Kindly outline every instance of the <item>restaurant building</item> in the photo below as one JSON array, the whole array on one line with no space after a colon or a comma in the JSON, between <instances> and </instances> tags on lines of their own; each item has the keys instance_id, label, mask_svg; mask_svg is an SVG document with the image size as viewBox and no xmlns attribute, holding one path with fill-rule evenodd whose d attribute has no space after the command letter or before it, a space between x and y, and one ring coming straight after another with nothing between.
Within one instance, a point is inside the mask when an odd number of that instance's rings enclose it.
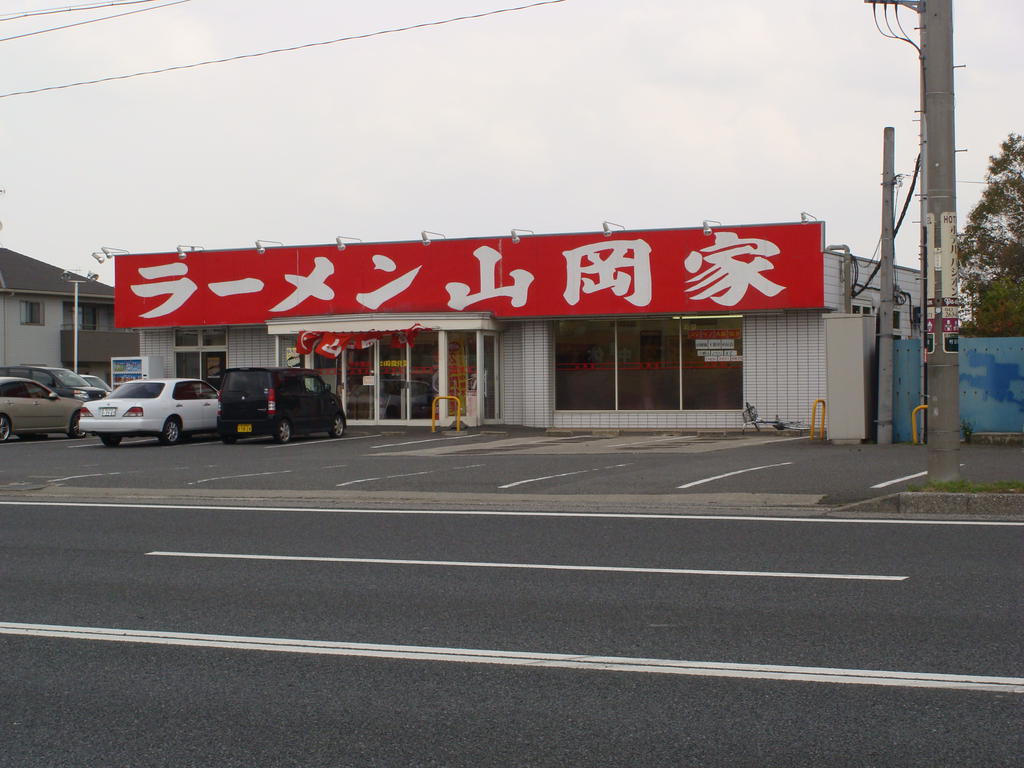
<instances>
[{"instance_id":1,"label":"restaurant building","mask_svg":"<svg viewBox=\"0 0 1024 768\"><path fill-rule=\"evenodd\" d=\"M263 241L248 249L209 251L181 247L169 253L116 256L117 326L141 329L140 354L162 362L165 375L205 377L216 384L224 367L284 365L316 367L343 399L350 424L429 423L435 397L457 398L463 420L469 425L504 424L547 428L740 429L744 403L754 403L761 413L806 421L812 401L825 397L825 315L844 309L843 258L825 250L822 221L794 223L625 231L606 226L599 232L541 235L516 231L504 237L445 239L426 233L414 241L365 243L341 237L331 245L269 247ZM910 311L897 318L897 334L909 335ZM441 416L454 414L455 399L438 401ZM870 313L870 293L852 307Z\"/></svg>"}]
</instances>

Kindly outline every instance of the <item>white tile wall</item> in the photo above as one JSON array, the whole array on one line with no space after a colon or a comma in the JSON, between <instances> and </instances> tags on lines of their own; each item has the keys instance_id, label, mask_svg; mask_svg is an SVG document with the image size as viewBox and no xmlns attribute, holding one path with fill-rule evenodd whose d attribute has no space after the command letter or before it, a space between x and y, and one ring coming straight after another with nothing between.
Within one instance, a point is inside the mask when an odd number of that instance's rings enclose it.
<instances>
[{"instance_id":1,"label":"white tile wall","mask_svg":"<svg viewBox=\"0 0 1024 768\"><path fill-rule=\"evenodd\" d=\"M265 326L248 327L244 326L230 326L228 330L227 346L228 354L227 363L229 367L268 366L275 366L280 364L276 358L276 337L268 333Z\"/></svg>"},{"instance_id":2,"label":"white tile wall","mask_svg":"<svg viewBox=\"0 0 1024 768\"><path fill-rule=\"evenodd\" d=\"M156 356L162 361L164 377L172 377L176 375L175 368L174 340L175 336L174 329L149 329L140 331L140 356Z\"/></svg>"}]
</instances>

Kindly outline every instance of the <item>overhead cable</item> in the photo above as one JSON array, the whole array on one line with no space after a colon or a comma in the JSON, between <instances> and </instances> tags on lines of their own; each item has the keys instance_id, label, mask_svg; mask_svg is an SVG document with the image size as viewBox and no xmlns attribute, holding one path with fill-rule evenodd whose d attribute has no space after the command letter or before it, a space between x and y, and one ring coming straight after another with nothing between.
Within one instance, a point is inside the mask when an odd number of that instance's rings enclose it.
<instances>
[{"instance_id":1,"label":"overhead cable","mask_svg":"<svg viewBox=\"0 0 1024 768\"><path fill-rule=\"evenodd\" d=\"M161 5L151 6L134 10L59 26L11 36L0 39L0 43L41 34L57 31L131 15L160 9L190 1L191 0L175 0L172 2L165 3Z\"/></svg>"},{"instance_id":2,"label":"overhead cable","mask_svg":"<svg viewBox=\"0 0 1024 768\"><path fill-rule=\"evenodd\" d=\"M444 25L462 21L474 20L496 15L520 11L542 6L566 2L566 0L541 0L529 4L411 25L310 43L258 52L202 61L183 65L178 65L126 74L20 91L9 92L0 94L0 99L43 92L129 79L143 76L183 70L247 59L365 39L402 32Z\"/></svg>"},{"instance_id":3,"label":"overhead cable","mask_svg":"<svg viewBox=\"0 0 1024 768\"><path fill-rule=\"evenodd\" d=\"M63 6L55 8L41 9L30 11L0 14L0 21L10 21L25 18L58 13L86 11L109 7L157 2L157 0L117 0L108 2L89 3L76 6Z\"/></svg>"}]
</instances>

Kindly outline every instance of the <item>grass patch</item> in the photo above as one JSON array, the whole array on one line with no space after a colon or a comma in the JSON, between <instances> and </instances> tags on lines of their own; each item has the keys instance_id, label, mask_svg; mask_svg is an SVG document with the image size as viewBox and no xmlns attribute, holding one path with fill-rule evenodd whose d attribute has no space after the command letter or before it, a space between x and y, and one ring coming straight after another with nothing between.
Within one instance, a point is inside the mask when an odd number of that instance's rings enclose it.
<instances>
[{"instance_id":1,"label":"grass patch","mask_svg":"<svg viewBox=\"0 0 1024 768\"><path fill-rule=\"evenodd\" d=\"M945 482L932 483L922 486L910 486L909 491L956 493L1024 493L1024 481L1006 481L991 483L978 483L962 480Z\"/></svg>"}]
</instances>

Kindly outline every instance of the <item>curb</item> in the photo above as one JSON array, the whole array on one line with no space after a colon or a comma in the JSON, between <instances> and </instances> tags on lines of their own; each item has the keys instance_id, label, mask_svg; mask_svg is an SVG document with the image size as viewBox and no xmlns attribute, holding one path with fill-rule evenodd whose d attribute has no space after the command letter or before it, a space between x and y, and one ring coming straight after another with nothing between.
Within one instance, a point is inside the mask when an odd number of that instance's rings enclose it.
<instances>
[{"instance_id":1,"label":"curb","mask_svg":"<svg viewBox=\"0 0 1024 768\"><path fill-rule=\"evenodd\" d=\"M851 513L886 514L949 518L1019 519L1024 517L1024 494L1004 493L952 493L930 492L902 492L844 506L834 511L842 514Z\"/></svg>"}]
</instances>

